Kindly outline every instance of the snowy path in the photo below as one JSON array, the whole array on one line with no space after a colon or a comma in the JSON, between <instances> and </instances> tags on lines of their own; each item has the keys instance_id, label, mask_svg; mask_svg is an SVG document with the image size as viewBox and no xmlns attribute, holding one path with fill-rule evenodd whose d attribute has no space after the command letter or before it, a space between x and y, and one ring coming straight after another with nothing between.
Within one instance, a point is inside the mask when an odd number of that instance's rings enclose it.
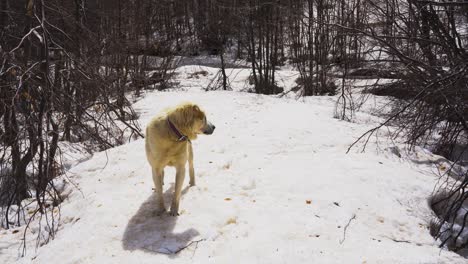
<instances>
[{"instance_id":1,"label":"snowy path","mask_svg":"<svg viewBox=\"0 0 468 264\"><path fill-rule=\"evenodd\" d=\"M193 101L201 105L217 128L213 136L201 136L194 143L197 186L184 189L179 217L156 216L150 168L145 159L143 139L100 153L71 170L83 194L75 190L68 201L62 205L62 216L65 224L55 240L40 249L34 259L34 263L466 263L466 260L453 253L439 249L427 229L429 210L425 202L434 185L435 176L421 174L422 167L417 167L387 155L379 155L370 147L366 153L345 154L347 146L369 126L345 122L333 119L333 98L315 98L305 102L232 92L170 92L166 93L150 93L135 105L143 125L160 109L184 100ZM166 173L166 203L170 202L174 172L170 168ZM22 262L29 263L32 257L28 256ZM344 240L344 229L349 222ZM188 175L184 186L188 186ZM181 250L178 254L169 254Z\"/></svg>"}]
</instances>

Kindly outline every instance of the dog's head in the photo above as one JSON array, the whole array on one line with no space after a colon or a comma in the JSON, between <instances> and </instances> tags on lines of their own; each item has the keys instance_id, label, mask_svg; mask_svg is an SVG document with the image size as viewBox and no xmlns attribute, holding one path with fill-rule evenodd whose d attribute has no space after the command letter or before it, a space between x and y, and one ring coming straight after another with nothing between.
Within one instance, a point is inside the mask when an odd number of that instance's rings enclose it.
<instances>
[{"instance_id":1,"label":"dog's head","mask_svg":"<svg viewBox=\"0 0 468 264\"><path fill-rule=\"evenodd\" d=\"M214 131L215 127L212 123L207 120L206 115L203 110L200 109L197 105L193 105L194 119L194 131L198 134L202 134L211 135Z\"/></svg>"},{"instance_id":2,"label":"dog's head","mask_svg":"<svg viewBox=\"0 0 468 264\"><path fill-rule=\"evenodd\" d=\"M186 124L194 134L204 134L209 135L214 132L215 127L212 123L207 120L205 112L197 105L192 103L185 103L182 108L184 118L183 118L186 122Z\"/></svg>"}]
</instances>

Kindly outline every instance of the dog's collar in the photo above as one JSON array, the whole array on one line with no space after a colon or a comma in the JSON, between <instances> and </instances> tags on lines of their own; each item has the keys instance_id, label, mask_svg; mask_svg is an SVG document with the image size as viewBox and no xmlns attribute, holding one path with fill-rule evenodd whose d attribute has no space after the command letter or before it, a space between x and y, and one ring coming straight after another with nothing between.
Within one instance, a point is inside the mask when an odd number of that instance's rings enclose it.
<instances>
[{"instance_id":1,"label":"dog's collar","mask_svg":"<svg viewBox=\"0 0 468 264\"><path fill-rule=\"evenodd\" d=\"M175 133L178 138L177 140L178 142L189 141L190 143L190 139L186 136L182 134L170 120L171 119L167 118L167 122L172 131Z\"/></svg>"}]
</instances>

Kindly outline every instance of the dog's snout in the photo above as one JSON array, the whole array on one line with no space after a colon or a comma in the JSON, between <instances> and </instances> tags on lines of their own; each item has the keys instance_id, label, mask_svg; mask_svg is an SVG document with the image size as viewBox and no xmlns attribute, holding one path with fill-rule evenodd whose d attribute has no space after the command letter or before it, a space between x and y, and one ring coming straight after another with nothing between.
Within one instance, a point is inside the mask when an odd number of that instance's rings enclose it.
<instances>
[{"instance_id":1,"label":"dog's snout","mask_svg":"<svg viewBox=\"0 0 468 264\"><path fill-rule=\"evenodd\" d=\"M214 132L215 126L209 122L208 121L203 132L205 134L210 135Z\"/></svg>"}]
</instances>

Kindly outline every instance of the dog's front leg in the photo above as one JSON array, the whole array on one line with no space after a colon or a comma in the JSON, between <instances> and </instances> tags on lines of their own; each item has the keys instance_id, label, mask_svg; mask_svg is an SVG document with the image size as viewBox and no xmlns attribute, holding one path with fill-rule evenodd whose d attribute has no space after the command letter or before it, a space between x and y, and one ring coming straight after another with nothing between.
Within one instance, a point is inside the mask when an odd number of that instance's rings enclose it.
<instances>
[{"instance_id":1,"label":"dog's front leg","mask_svg":"<svg viewBox=\"0 0 468 264\"><path fill-rule=\"evenodd\" d=\"M164 179L165 173L164 175L164 170L162 170L161 175L161 180L163 186L164 184Z\"/></svg>"},{"instance_id":2,"label":"dog's front leg","mask_svg":"<svg viewBox=\"0 0 468 264\"><path fill-rule=\"evenodd\" d=\"M176 216L178 215L179 205L181 195L182 185L184 180L185 174L185 164L179 164L176 168L176 173L175 190L173 198L171 207L170 212L172 216Z\"/></svg>"},{"instance_id":3,"label":"dog's front leg","mask_svg":"<svg viewBox=\"0 0 468 264\"><path fill-rule=\"evenodd\" d=\"M194 186L195 184L195 176L193 160L193 150L192 145L193 144L189 143L188 150L189 157L188 161L189 165L189 169L190 183L189 181L190 186Z\"/></svg>"},{"instance_id":4,"label":"dog's front leg","mask_svg":"<svg viewBox=\"0 0 468 264\"><path fill-rule=\"evenodd\" d=\"M163 182L163 169L156 168L152 168L153 179L154 183L158 206L157 210L157 214L160 214L166 211L164 203L163 190L163 186L162 188Z\"/></svg>"}]
</instances>

